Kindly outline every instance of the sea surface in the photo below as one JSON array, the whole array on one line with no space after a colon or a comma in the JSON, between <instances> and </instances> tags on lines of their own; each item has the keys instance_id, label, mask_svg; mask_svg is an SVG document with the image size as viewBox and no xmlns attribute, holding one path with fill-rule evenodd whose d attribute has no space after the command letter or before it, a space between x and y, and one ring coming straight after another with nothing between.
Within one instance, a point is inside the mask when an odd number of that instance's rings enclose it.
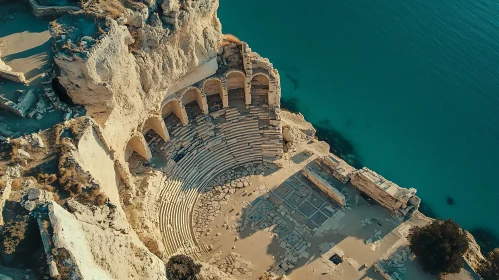
<instances>
[{"instance_id":1,"label":"sea surface","mask_svg":"<svg viewBox=\"0 0 499 280\"><path fill-rule=\"evenodd\" d=\"M429 0L271 0L220 0L219 16L225 33L230 33L249 43L252 49L270 60L280 72L283 100L293 103L313 124L332 130L331 135L340 134L348 143L339 141L339 145L346 145L352 160L370 168L403 187L415 187L423 200L438 218L451 218L467 229L485 228L499 236L499 2L495 0L472 1L468 0L441 1Z\"/></svg>"}]
</instances>

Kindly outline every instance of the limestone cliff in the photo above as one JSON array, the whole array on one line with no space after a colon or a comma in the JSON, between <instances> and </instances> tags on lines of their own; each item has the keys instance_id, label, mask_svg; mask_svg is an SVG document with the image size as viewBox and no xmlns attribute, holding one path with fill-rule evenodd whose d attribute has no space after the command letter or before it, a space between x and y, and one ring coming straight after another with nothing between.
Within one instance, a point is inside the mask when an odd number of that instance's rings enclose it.
<instances>
[{"instance_id":1,"label":"limestone cliff","mask_svg":"<svg viewBox=\"0 0 499 280\"><path fill-rule=\"evenodd\" d=\"M160 105L167 95L175 92L168 91L184 76L211 59L215 58L221 43L221 26L217 16L218 1L205 0L201 1L153 0L127 6L115 20L108 16L105 20L98 21L97 26L89 28L84 12L61 18L53 26L52 31L59 53L54 60L60 69L60 80L74 101L85 106L89 114L103 127L108 139L117 140L109 145L118 152L137 124L143 122L149 114L160 114ZM87 34L83 31L79 36L67 36L69 32L75 33L73 29L82 19L86 22L80 29L95 29Z\"/></svg>"}]
</instances>

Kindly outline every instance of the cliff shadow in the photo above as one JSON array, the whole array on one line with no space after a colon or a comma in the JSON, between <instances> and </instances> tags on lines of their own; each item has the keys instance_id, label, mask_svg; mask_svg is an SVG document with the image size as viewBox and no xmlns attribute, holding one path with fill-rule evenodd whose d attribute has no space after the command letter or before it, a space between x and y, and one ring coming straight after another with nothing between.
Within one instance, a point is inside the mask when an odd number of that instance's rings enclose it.
<instances>
[{"instance_id":1,"label":"cliff shadow","mask_svg":"<svg viewBox=\"0 0 499 280\"><path fill-rule=\"evenodd\" d=\"M281 98L281 108L291 112L294 113L299 113L298 103L298 99L296 98Z\"/></svg>"},{"instance_id":2,"label":"cliff shadow","mask_svg":"<svg viewBox=\"0 0 499 280\"><path fill-rule=\"evenodd\" d=\"M358 169L362 168L363 166L361 159L356 153L355 149L352 143L341 134L337 129L333 128L328 120L324 120L316 124L313 124L316 129L316 135L319 139L319 140L327 142L330 146L330 151L341 158L354 167Z\"/></svg>"},{"instance_id":3,"label":"cliff shadow","mask_svg":"<svg viewBox=\"0 0 499 280\"><path fill-rule=\"evenodd\" d=\"M362 160L358 154L356 153L355 148L352 143L337 130L331 124L328 120L325 120L312 124L316 130L316 135L320 141L324 141L330 145L330 152L338 156L354 167L358 169L363 167ZM282 98L281 103L281 108L294 113L300 113L299 102L299 98ZM345 125L350 125L352 121L347 121Z\"/></svg>"}]
</instances>

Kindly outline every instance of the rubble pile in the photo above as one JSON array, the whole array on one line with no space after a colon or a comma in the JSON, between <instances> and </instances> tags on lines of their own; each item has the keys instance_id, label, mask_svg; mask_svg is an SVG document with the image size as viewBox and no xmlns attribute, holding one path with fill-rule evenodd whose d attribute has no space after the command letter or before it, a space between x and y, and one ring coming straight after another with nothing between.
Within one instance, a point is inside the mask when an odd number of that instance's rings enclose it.
<instances>
[{"instance_id":1,"label":"rubble pile","mask_svg":"<svg viewBox=\"0 0 499 280\"><path fill-rule=\"evenodd\" d=\"M219 215L222 205L227 205L230 199L231 195L235 193L237 189L241 189L249 186L248 180L250 176L263 173L265 168L263 164L256 166L249 166L234 170L231 170L215 179L214 184L206 189L199 199L195 206L194 213L194 229L197 238L203 235L207 235L211 233L212 229L205 227ZM230 227L227 223L225 227Z\"/></svg>"}]
</instances>

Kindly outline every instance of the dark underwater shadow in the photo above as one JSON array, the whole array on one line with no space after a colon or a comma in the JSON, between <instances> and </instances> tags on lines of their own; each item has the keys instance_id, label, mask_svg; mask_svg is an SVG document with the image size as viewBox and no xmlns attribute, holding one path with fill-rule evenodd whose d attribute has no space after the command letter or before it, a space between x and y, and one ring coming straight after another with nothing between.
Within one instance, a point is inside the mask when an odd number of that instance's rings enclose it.
<instances>
[{"instance_id":1,"label":"dark underwater shadow","mask_svg":"<svg viewBox=\"0 0 499 280\"><path fill-rule=\"evenodd\" d=\"M354 167L358 169L363 167L361 159L356 153L355 149L352 143L342 135L339 131L332 127L328 120L324 120L318 123L312 123L312 124L316 130L316 135L319 140L327 142L330 146L330 151L341 158ZM293 113L300 113L299 108L299 100L296 98L282 98L280 107ZM347 120L347 125L349 123Z\"/></svg>"}]
</instances>

